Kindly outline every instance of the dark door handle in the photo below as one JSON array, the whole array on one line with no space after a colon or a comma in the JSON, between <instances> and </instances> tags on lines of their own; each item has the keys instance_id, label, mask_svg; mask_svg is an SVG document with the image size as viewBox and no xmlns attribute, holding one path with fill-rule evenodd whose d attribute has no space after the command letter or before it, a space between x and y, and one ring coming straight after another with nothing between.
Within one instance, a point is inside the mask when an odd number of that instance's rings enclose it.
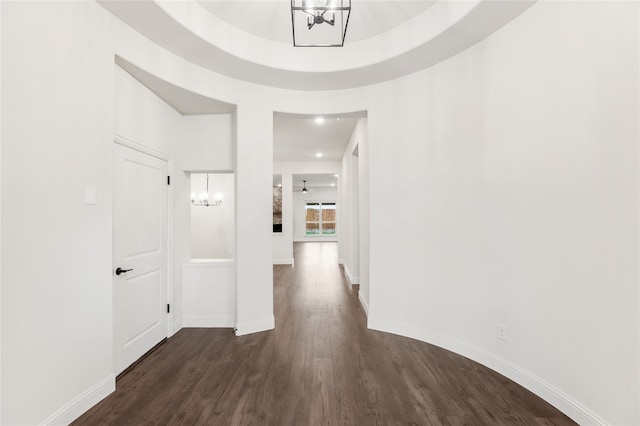
<instances>
[{"instance_id":1,"label":"dark door handle","mask_svg":"<svg viewBox=\"0 0 640 426\"><path fill-rule=\"evenodd\" d=\"M123 269L119 267L118 267L115 272L115 274L119 276L120 275L127 272L134 270L132 269Z\"/></svg>"}]
</instances>

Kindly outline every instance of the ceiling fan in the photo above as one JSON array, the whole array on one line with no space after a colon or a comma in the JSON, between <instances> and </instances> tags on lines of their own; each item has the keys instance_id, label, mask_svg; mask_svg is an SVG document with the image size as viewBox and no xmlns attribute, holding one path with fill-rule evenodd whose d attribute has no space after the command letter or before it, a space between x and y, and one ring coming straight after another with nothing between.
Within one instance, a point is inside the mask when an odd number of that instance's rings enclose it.
<instances>
[{"instance_id":1,"label":"ceiling fan","mask_svg":"<svg viewBox=\"0 0 640 426\"><path fill-rule=\"evenodd\" d=\"M303 180L303 184L302 188L298 187L296 187L294 188L294 192L298 192L307 193L312 191L312 189L310 189L306 188L306 180Z\"/></svg>"}]
</instances>

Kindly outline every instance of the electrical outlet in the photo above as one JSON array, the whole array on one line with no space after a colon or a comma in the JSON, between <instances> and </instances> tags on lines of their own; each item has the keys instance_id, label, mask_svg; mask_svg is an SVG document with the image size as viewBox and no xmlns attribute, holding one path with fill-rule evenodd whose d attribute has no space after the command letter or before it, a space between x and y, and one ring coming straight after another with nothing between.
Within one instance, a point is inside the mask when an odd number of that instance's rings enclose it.
<instances>
[{"instance_id":1,"label":"electrical outlet","mask_svg":"<svg viewBox=\"0 0 640 426\"><path fill-rule=\"evenodd\" d=\"M507 327L505 324L499 323L497 325L497 337L502 340L507 341L508 339Z\"/></svg>"}]
</instances>

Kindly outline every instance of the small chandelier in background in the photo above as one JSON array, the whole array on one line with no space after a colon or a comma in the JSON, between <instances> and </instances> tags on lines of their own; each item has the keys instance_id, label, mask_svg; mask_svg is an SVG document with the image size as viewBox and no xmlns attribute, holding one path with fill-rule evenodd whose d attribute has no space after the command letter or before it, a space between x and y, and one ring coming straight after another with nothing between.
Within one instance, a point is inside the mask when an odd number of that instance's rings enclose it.
<instances>
[{"instance_id":1,"label":"small chandelier in background","mask_svg":"<svg viewBox=\"0 0 640 426\"><path fill-rule=\"evenodd\" d=\"M194 192L191 193L191 201L192 205L197 206L202 206L206 207L213 206L220 206L222 202L222 193L216 193L213 200L209 201L209 175L207 172L206 177L206 191L198 194Z\"/></svg>"},{"instance_id":2,"label":"small chandelier in background","mask_svg":"<svg viewBox=\"0 0 640 426\"><path fill-rule=\"evenodd\" d=\"M298 47L343 47L351 9L351 0L291 0L292 25L293 33L293 46Z\"/></svg>"}]
</instances>

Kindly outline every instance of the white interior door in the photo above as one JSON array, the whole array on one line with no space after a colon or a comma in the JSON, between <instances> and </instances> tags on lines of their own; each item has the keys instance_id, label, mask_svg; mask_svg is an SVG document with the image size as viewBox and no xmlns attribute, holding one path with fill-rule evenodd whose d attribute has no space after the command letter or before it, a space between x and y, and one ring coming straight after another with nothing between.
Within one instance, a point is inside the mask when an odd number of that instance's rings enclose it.
<instances>
[{"instance_id":1,"label":"white interior door","mask_svg":"<svg viewBox=\"0 0 640 426\"><path fill-rule=\"evenodd\" d=\"M114 341L115 373L119 374L155 345L167 336L167 168L167 162L123 146L115 144L114 191L114 273L113 277L114 293Z\"/></svg>"}]
</instances>

